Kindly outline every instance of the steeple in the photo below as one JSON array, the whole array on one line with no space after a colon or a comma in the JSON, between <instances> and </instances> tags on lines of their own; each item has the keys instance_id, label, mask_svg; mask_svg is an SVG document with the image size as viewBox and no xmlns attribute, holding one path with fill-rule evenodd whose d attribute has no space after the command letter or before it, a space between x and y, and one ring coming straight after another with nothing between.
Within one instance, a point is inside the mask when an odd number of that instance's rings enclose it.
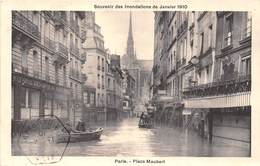
<instances>
[{"instance_id":1,"label":"steeple","mask_svg":"<svg viewBox=\"0 0 260 166\"><path fill-rule=\"evenodd\" d=\"M129 24L129 28L128 37L128 41L133 41L133 37L132 28L132 13L130 10L130 15Z\"/></svg>"},{"instance_id":2,"label":"steeple","mask_svg":"<svg viewBox=\"0 0 260 166\"><path fill-rule=\"evenodd\" d=\"M132 66L132 65L136 60L134 48L133 32L132 27L132 14L130 10L129 23L129 30L128 35L127 46L126 53L129 65Z\"/></svg>"}]
</instances>

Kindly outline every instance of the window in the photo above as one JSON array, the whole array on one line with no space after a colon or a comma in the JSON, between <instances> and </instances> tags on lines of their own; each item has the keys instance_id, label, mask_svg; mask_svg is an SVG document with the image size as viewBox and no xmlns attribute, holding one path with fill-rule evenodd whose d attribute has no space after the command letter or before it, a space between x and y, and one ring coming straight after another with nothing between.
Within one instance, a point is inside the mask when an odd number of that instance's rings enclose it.
<instances>
[{"instance_id":1,"label":"window","mask_svg":"<svg viewBox=\"0 0 260 166\"><path fill-rule=\"evenodd\" d=\"M74 46L73 45L73 36L74 35L70 34L70 47Z\"/></svg>"},{"instance_id":2,"label":"window","mask_svg":"<svg viewBox=\"0 0 260 166\"><path fill-rule=\"evenodd\" d=\"M75 48L78 48L78 41L79 40L75 39Z\"/></svg>"},{"instance_id":3,"label":"window","mask_svg":"<svg viewBox=\"0 0 260 166\"><path fill-rule=\"evenodd\" d=\"M110 78L108 78L108 83L107 88L110 88Z\"/></svg>"},{"instance_id":4,"label":"window","mask_svg":"<svg viewBox=\"0 0 260 166\"><path fill-rule=\"evenodd\" d=\"M58 65L55 65L55 83L58 84L59 84L59 80L58 69Z\"/></svg>"},{"instance_id":5,"label":"window","mask_svg":"<svg viewBox=\"0 0 260 166\"><path fill-rule=\"evenodd\" d=\"M100 57L98 55L98 69L100 66Z\"/></svg>"},{"instance_id":6,"label":"window","mask_svg":"<svg viewBox=\"0 0 260 166\"><path fill-rule=\"evenodd\" d=\"M230 14L225 16L225 32L224 36L225 34L224 39L224 47L231 45L232 41L232 37L233 23L233 15L232 13Z\"/></svg>"},{"instance_id":7,"label":"window","mask_svg":"<svg viewBox=\"0 0 260 166\"><path fill-rule=\"evenodd\" d=\"M241 71L242 75L250 75L251 73L251 56L245 56L247 57L243 57L241 60Z\"/></svg>"},{"instance_id":8,"label":"window","mask_svg":"<svg viewBox=\"0 0 260 166\"><path fill-rule=\"evenodd\" d=\"M79 85L75 84L75 96L77 100L78 98L78 86Z\"/></svg>"},{"instance_id":9,"label":"window","mask_svg":"<svg viewBox=\"0 0 260 166\"><path fill-rule=\"evenodd\" d=\"M38 58L37 51L33 51L33 73L34 77L38 77L37 78L39 77L38 66Z\"/></svg>"},{"instance_id":10,"label":"window","mask_svg":"<svg viewBox=\"0 0 260 166\"><path fill-rule=\"evenodd\" d=\"M46 55L45 60L45 77L46 81L49 81L49 59Z\"/></svg>"},{"instance_id":11,"label":"window","mask_svg":"<svg viewBox=\"0 0 260 166\"><path fill-rule=\"evenodd\" d=\"M204 32L202 32L200 36L200 47L201 45L200 50L200 54L203 54L204 50Z\"/></svg>"},{"instance_id":12,"label":"window","mask_svg":"<svg viewBox=\"0 0 260 166\"><path fill-rule=\"evenodd\" d=\"M63 76L64 82L64 86L66 86L67 79L66 76L66 66L63 66Z\"/></svg>"},{"instance_id":13,"label":"window","mask_svg":"<svg viewBox=\"0 0 260 166\"><path fill-rule=\"evenodd\" d=\"M212 47L212 25L210 25L208 29L208 46L209 48Z\"/></svg>"},{"instance_id":14,"label":"window","mask_svg":"<svg viewBox=\"0 0 260 166\"><path fill-rule=\"evenodd\" d=\"M98 92L97 97L97 103L99 107L100 104L100 94Z\"/></svg>"},{"instance_id":15,"label":"window","mask_svg":"<svg viewBox=\"0 0 260 166\"><path fill-rule=\"evenodd\" d=\"M44 24L44 32L45 36L49 38L50 35L48 34L50 33L49 26L50 28L49 24L50 23L46 20Z\"/></svg>"}]
</instances>

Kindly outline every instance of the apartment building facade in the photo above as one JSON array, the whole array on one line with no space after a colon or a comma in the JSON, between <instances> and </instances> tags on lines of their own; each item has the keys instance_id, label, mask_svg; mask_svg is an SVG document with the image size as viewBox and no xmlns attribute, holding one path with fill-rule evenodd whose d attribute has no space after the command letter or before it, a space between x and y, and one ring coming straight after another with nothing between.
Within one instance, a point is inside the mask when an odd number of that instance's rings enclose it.
<instances>
[{"instance_id":1,"label":"apartment building facade","mask_svg":"<svg viewBox=\"0 0 260 166\"><path fill-rule=\"evenodd\" d=\"M231 142L240 146L250 146L251 116L250 96L251 92L251 30L252 18L249 12L203 12L175 12L169 12L162 14L164 12L155 12L155 56L153 73L154 77L153 89L158 86L157 81L162 76L154 71L158 66L163 67L158 60L160 51L157 50L165 48L159 43L165 43L157 36L167 32L170 36L166 44L170 45L167 56L168 56L167 86L161 89L166 89L166 96L174 96L167 99L163 106L157 111L161 111L159 117L165 122L173 123L171 122L181 120L184 127L190 127L196 129L201 136L213 141L218 141ZM178 96L182 114L182 119L175 113L179 110L174 106L172 110L166 107L172 107L170 103L176 103ZM168 26L165 31L156 31L163 24L158 21L159 15L164 16L163 22L168 22ZM174 17L176 17L177 33L172 33L172 28ZM176 35L176 58L174 58L174 44L175 39L174 35ZM175 77L176 82L172 81ZM165 29L165 27L160 28Z\"/></svg>"},{"instance_id":2,"label":"apartment building facade","mask_svg":"<svg viewBox=\"0 0 260 166\"><path fill-rule=\"evenodd\" d=\"M87 82L86 80L85 85L89 85L95 88L96 89L95 93L96 93L95 97L96 105L95 112L97 120L98 121L105 121L106 103L106 59L107 53L104 47L104 41L103 36L101 33L101 27L95 23L95 13L93 12L86 12L87 19L85 21L84 25L86 29L86 32L87 40L83 45L83 49L86 50L87 61L86 62L83 66L83 72L86 76L87 78ZM87 111L89 110L84 110Z\"/></svg>"},{"instance_id":3,"label":"apartment building facade","mask_svg":"<svg viewBox=\"0 0 260 166\"><path fill-rule=\"evenodd\" d=\"M69 46L70 34L75 34L70 28L70 23L69 16L71 12L81 16L79 22L84 19L81 12L55 11L13 11L12 14L12 120L14 128L20 125L18 123L28 120L32 120L40 116L55 115L61 119L72 120L71 117L73 105L70 97L72 90L70 87L71 80L69 76L70 68L70 57L72 57ZM80 44L84 36L80 33L82 29L79 29L79 50L80 48ZM78 96L81 96L80 93L81 84L79 84ZM80 58L82 63L85 61ZM79 73L81 72L79 68Z\"/></svg>"}]
</instances>

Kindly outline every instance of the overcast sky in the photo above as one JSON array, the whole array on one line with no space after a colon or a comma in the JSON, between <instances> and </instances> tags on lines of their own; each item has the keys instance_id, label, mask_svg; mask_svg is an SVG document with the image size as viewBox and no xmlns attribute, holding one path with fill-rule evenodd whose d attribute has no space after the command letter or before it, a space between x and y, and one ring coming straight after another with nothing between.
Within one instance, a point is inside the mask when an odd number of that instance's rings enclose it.
<instances>
[{"instance_id":1,"label":"overcast sky","mask_svg":"<svg viewBox=\"0 0 260 166\"><path fill-rule=\"evenodd\" d=\"M129 16L130 12L124 11L119 12L119 11L104 12L98 11L96 14L96 23L101 26L101 31L104 37L105 47L110 49L110 53L114 53L118 54L122 56L125 52L127 44L127 40L129 25ZM153 59L153 52L154 20L154 16L153 12L149 11L132 11L132 20L133 32L134 44L138 59Z\"/></svg>"}]
</instances>

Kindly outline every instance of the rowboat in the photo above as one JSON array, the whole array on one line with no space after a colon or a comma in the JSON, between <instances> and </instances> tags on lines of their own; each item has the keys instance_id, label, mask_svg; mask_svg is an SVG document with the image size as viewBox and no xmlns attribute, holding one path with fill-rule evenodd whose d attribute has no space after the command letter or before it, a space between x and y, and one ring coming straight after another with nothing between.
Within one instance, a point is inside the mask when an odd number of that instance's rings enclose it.
<instances>
[{"instance_id":1,"label":"rowboat","mask_svg":"<svg viewBox=\"0 0 260 166\"><path fill-rule=\"evenodd\" d=\"M146 128L150 129L154 127L152 120L152 119L149 118L143 119L140 118L139 123L138 124L139 128Z\"/></svg>"},{"instance_id":2,"label":"rowboat","mask_svg":"<svg viewBox=\"0 0 260 166\"><path fill-rule=\"evenodd\" d=\"M67 143L68 141L71 142L81 142L95 140L101 139L100 138L103 131L103 128L99 128L95 129L90 129L84 132L79 132L81 131L75 132L72 131L70 134L65 132L61 132L57 133L55 140L56 143Z\"/></svg>"},{"instance_id":3,"label":"rowboat","mask_svg":"<svg viewBox=\"0 0 260 166\"><path fill-rule=\"evenodd\" d=\"M139 122L139 128L146 128L150 129L153 128L153 124L149 123L145 124L140 124Z\"/></svg>"}]
</instances>

